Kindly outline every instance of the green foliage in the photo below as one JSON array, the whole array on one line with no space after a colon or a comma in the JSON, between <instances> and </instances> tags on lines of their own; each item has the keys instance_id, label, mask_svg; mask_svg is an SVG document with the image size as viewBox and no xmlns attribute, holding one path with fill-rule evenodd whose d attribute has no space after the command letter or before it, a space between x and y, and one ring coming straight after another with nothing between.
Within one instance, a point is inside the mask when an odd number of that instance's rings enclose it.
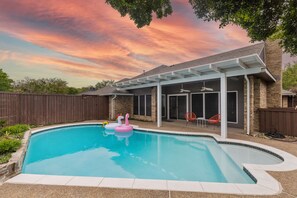
<instances>
[{"instance_id":1,"label":"green foliage","mask_svg":"<svg viewBox=\"0 0 297 198\"><path fill-rule=\"evenodd\" d=\"M284 89L289 90L297 91L297 63L296 63L292 65L288 65L284 71L283 72L283 80L282 78L283 87Z\"/></svg>"},{"instance_id":2,"label":"green foliage","mask_svg":"<svg viewBox=\"0 0 297 198\"><path fill-rule=\"evenodd\" d=\"M293 54L297 54L297 35L296 31L297 27L297 0L280 0L276 1L256 0L245 0L241 1L235 0L212 0L208 1L200 0L189 0L198 18L200 18L206 21L220 21L220 27L223 27L229 24L235 24L240 26L247 31L248 35L252 41L259 41L269 39L281 39L280 43L284 48L286 52Z\"/></svg>"},{"instance_id":3,"label":"green foliage","mask_svg":"<svg viewBox=\"0 0 297 198\"><path fill-rule=\"evenodd\" d=\"M68 89L66 81L56 78L46 78L36 79L26 78L23 80L18 81L14 84L14 88L16 92L27 93L31 93L50 94L66 94Z\"/></svg>"},{"instance_id":4,"label":"green foliage","mask_svg":"<svg viewBox=\"0 0 297 198\"><path fill-rule=\"evenodd\" d=\"M11 156L10 152L9 154L6 154L0 155L0 164L7 163L11 157Z\"/></svg>"},{"instance_id":5,"label":"green foliage","mask_svg":"<svg viewBox=\"0 0 297 198\"><path fill-rule=\"evenodd\" d=\"M5 120L0 120L0 130L5 126L6 122Z\"/></svg>"},{"instance_id":6,"label":"green foliage","mask_svg":"<svg viewBox=\"0 0 297 198\"><path fill-rule=\"evenodd\" d=\"M270 39L280 39L280 44L284 47L285 51L293 55L297 53L297 2L296 0L277 0L273 1L261 0L206 0L189 0L189 2L192 6L197 17L206 21L213 21L220 22L220 28L230 24L235 24L240 26L247 31L248 35L251 39L251 41L260 41ZM110 5L119 12L122 16L129 15L130 19L134 21L138 28L149 25L152 20L152 13L156 13L158 19L172 14L172 9L170 0L153 0L149 1L131 0L106 0L106 3Z\"/></svg>"},{"instance_id":7,"label":"green foliage","mask_svg":"<svg viewBox=\"0 0 297 198\"><path fill-rule=\"evenodd\" d=\"M80 89L72 87L68 87L67 90L66 94L74 95L80 93Z\"/></svg>"},{"instance_id":8,"label":"green foliage","mask_svg":"<svg viewBox=\"0 0 297 198\"><path fill-rule=\"evenodd\" d=\"M95 86L96 89L100 89L107 86L111 86L115 84L115 81L113 80L105 80L98 82Z\"/></svg>"},{"instance_id":9,"label":"green foliage","mask_svg":"<svg viewBox=\"0 0 297 198\"><path fill-rule=\"evenodd\" d=\"M0 155L6 154L14 152L21 146L21 142L20 140L12 139L0 139Z\"/></svg>"},{"instance_id":10,"label":"green foliage","mask_svg":"<svg viewBox=\"0 0 297 198\"><path fill-rule=\"evenodd\" d=\"M29 126L25 124L16 124L18 125L3 127L0 131L0 136L7 134L6 135L6 136L9 135L19 135L23 136L22 135L25 131L29 130Z\"/></svg>"},{"instance_id":11,"label":"green foliage","mask_svg":"<svg viewBox=\"0 0 297 198\"><path fill-rule=\"evenodd\" d=\"M0 91L11 91L12 87L13 80L9 78L9 77L1 68L0 70Z\"/></svg>"},{"instance_id":12,"label":"green foliage","mask_svg":"<svg viewBox=\"0 0 297 198\"><path fill-rule=\"evenodd\" d=\"M106 3L110 5L120 13L122 17L126 16L127 14L131 17L129 18L134 21L138 28L140 28L146 25L149 25L152 20L153 16L153 13L155 13L157 17L157 18L161 19L162 17L166 17L172 13L172 7L170 1L171 0L151 0L147 1L135 0L106 0Z\"/></svg>"}]
</instances>

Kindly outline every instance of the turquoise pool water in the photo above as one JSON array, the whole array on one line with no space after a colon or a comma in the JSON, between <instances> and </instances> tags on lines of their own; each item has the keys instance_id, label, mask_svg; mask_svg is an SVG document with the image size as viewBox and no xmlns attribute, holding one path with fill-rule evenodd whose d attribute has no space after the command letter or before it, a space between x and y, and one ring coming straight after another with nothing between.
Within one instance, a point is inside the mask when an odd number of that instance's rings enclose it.
<instances>
[{"instance_id":1,"label":"turquoise pool water","mask_svg":"<svg viewBox=\"0 0 297 198\"><path fill-rule=\"evenodd\" d=\"M212 138L151 133L136 130L125 137L106 131L99 125L83 125L81 126L76 126L54 129L32 135L22 169L22 173L35 174L58 175L83 176L114 177L117 178L134 178L153 179L176 180L231 183L255 183L235 160L228 155L224 149Z\"/></svg>"}]
</instances>

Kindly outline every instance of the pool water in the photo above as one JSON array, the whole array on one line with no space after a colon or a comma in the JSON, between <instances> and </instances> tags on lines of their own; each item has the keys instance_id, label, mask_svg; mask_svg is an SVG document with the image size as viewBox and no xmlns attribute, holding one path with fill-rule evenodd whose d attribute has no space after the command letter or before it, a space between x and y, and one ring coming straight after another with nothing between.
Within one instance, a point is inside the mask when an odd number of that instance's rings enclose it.
<instances>
[{"instance_id":1,"label":"pool water","mask_svg":"<svg viewBox=\"0 0 297 198\"><path fill-rule=\"evenodd\" d=\"M149 133L135 130L125 136L106 130L99 125L82 125L53 129L32 135L30 141L22 169L22 173L34 174L57 175L82 176L112 177L117 178L134 178L151 179L174 180L212 182L235 183L254 183L254 181L248 176L239 163L227 154L227 150L222 148L213 138L203 137L174 135L155 133ZM268 154L258 150L266 155Z\"/></svg>"}]
</instances>

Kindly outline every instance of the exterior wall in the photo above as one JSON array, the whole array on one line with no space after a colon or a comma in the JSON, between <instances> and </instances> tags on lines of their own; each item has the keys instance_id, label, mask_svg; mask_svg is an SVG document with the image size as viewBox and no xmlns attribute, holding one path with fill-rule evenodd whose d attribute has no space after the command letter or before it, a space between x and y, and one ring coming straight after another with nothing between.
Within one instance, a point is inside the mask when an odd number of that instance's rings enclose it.
<instances>
[{"instance_id":1,"label":"exterior wall","mask_svg":"<svg viewBox=\"0 0 297 198\"><path fill-rule=\"evenodd\" d=\"M269 41L265 42L264 56L264 60L267 68L276 79L278 81L268 83L254 76L249 76L250 82L250 114L251 112L250 119L250 132L260 131L259 114L258 108L282 107L282 50L279 45L277 40L273 42ZM246 108L247 99L246 92L247 86L245 80L244 85L244 129L246 132L247 116Z\"/></svg>"},{"instance_id":2,"label":"exterior wall","mask_svg":"<svg viewBox=\"0 0 297 198\"><path fill-rule=\"evenodd\" d=\"M112 102L112 98L115 96L109 96L109 104L110 120L114 120L118 114L123 114L129 113L131 116L133 112L133 96L117 96ZM112 112L112 104L114 109L113 114Z\"/></svg>"},{"instance_id":3,"label":"exterior wall","mask_svg":"<svg viewBox=\"0 0 297 198\"><path fill-rule=\"evenodd\" d=\"M290 97L286 96L283 96L282 99L282 106L283 108L287 108L288 106L288 98Z\"/></svg>"},{"instance_id":4,"label":"exterior wall","mask_svg":"<svg viewBox=\"0 0 297 198\"><path fill-rule=\"evenodd\" d=\"M130 92L136 95L142 95L146 94L148 95L150 94L152 98L151 99L151 116L137 115L131 114L134 119L145 121L151 121L156 122L157 120L157 92L156 87L151 87L153 88L148 88L132 90ZM132 101L132 113L133 111L133 105L134 103L132 99Z\"/></svg>"},{"instance_id":5,"label":"exterior wall","mask_svg":"<svg viewBox=\"0 0 297 198\"><path fill-rule=\"evenodd\" d=\"M258 109L261 108L267 108L267 87L266 82L260 79L255 79L254 82L254 110L253 108L254 114L254 118L253 122L254 126L253 131L259 131L260 129L259 117L259 113Z\"/></svg>"},{"instance_id":6,"label":"exterior wall","mask_svg":"<svg viewBox=\"0 0 297 198\"><path fill-rule=\"evenodd\" d=\"M265 63L268 69L274 77L278 80L274 83L269 83L267 86L267 98L268 98L267 102L267 106L268 108L275 107L281 107L282 105L282 50L278 43L280 41L276 41L270 42L272 41L269 41L265 42Z\"/></svg>"},{"instance_id":7,"label":"exterior wall","mask_svg":"<svg viewBox=\"0 0 297 198\"><path fill-rule=\"evenodd\" d=\"M230 91L237 91L238 95L238 120L237 124L233 123L228 123L229 128L230 127L243 128L244 126L244 91L243 93L244 85L244 81L243 77L236 77L232 78L228 78L227 83L227 90ZM183 88L192 92L188 93L182 93L184 94L188 94L188 97L189 111L193 111L191 109L192 104L191 103L191 93L203 93L200 91L203 85L203 82L199 82L183 84ZM165 94L167 99L168 94L180 94L180 90L181 86L180 84L176 84L178 85L163 86L162 90L162 94ZM213 92L220 92L220 81L218 80L212 80L210 81L206 81L206 86L212 88L213 88ZM167 103L166 105L166 113L167 111Z\"/></svg>"}]
</instances>

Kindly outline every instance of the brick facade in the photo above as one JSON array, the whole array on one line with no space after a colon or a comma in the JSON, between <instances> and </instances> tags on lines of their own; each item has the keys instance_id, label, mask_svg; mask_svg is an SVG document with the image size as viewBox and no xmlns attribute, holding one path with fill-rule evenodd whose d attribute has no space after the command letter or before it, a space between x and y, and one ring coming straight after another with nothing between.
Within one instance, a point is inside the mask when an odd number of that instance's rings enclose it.
<instances>
[{"instance_id":1,"label":"brick facade","mask_svg":"<svg viewBox=\"0 0 297 198\"><path fill-rule=\"evenodd\" d=\"M115 96L110 96L109 99L109 107L110 117L109 115L110 120L114 120L118 114L123 114L124 116L127 112L128 113L132 116L133 116L133 96L118 96L113 100L111 99ZM113 108L113 112L112 110Z\"/></svg>"},{"instance_id":2,"label":"brick facade","mask_svg":"<svg viewBox=\"0 0 297 198\"><path fill-rule=\"evenodd\" d=\"M157 120L157 91L156 87L152 87L154 88L151 88L150 92L151 96L151 116L137 115L133 115L133 118L139 120L147 121L151 121L156 122ZM132 102L132 106L133 108L133 104ZM147 92L146 90L145 92Z\"/></svg>"},{"instance_id":3,"label":"brick facade","mask_svg":"<svg viewBox=\"0 0 297 198\"><path fill-rule=\"evenodd\" d=\"M250 132L259 131L259 115L258 108L281 107L282 105L282 50L279 45L277 41L265 41L264 57L267 68L276 79L278 81L268 83L263 80L258 78L254 76L249 76L250 82L250 114L251 112L250 119ZM247 105L247 97L246 93L247 89L246 80L244 83L244 129L246 132L247 117L247 113L246 109Z\"/></svg>"},{"instance_id":4,"label":"brick facade","mask_svg":"<svg viewBox=\"0 0 297 198\"><path fill-rule=\"evenodd\" d=\"M282 105L282 50L278 43L280 41L268 41L266 42L265 43L265 63L268 69L271 73L276 79L277 81L274 83L269 83L267 86L267 98L268 98L267 102L267 106L268 108L275 107L281 107Z\"/></svg>"}]
</instances>

